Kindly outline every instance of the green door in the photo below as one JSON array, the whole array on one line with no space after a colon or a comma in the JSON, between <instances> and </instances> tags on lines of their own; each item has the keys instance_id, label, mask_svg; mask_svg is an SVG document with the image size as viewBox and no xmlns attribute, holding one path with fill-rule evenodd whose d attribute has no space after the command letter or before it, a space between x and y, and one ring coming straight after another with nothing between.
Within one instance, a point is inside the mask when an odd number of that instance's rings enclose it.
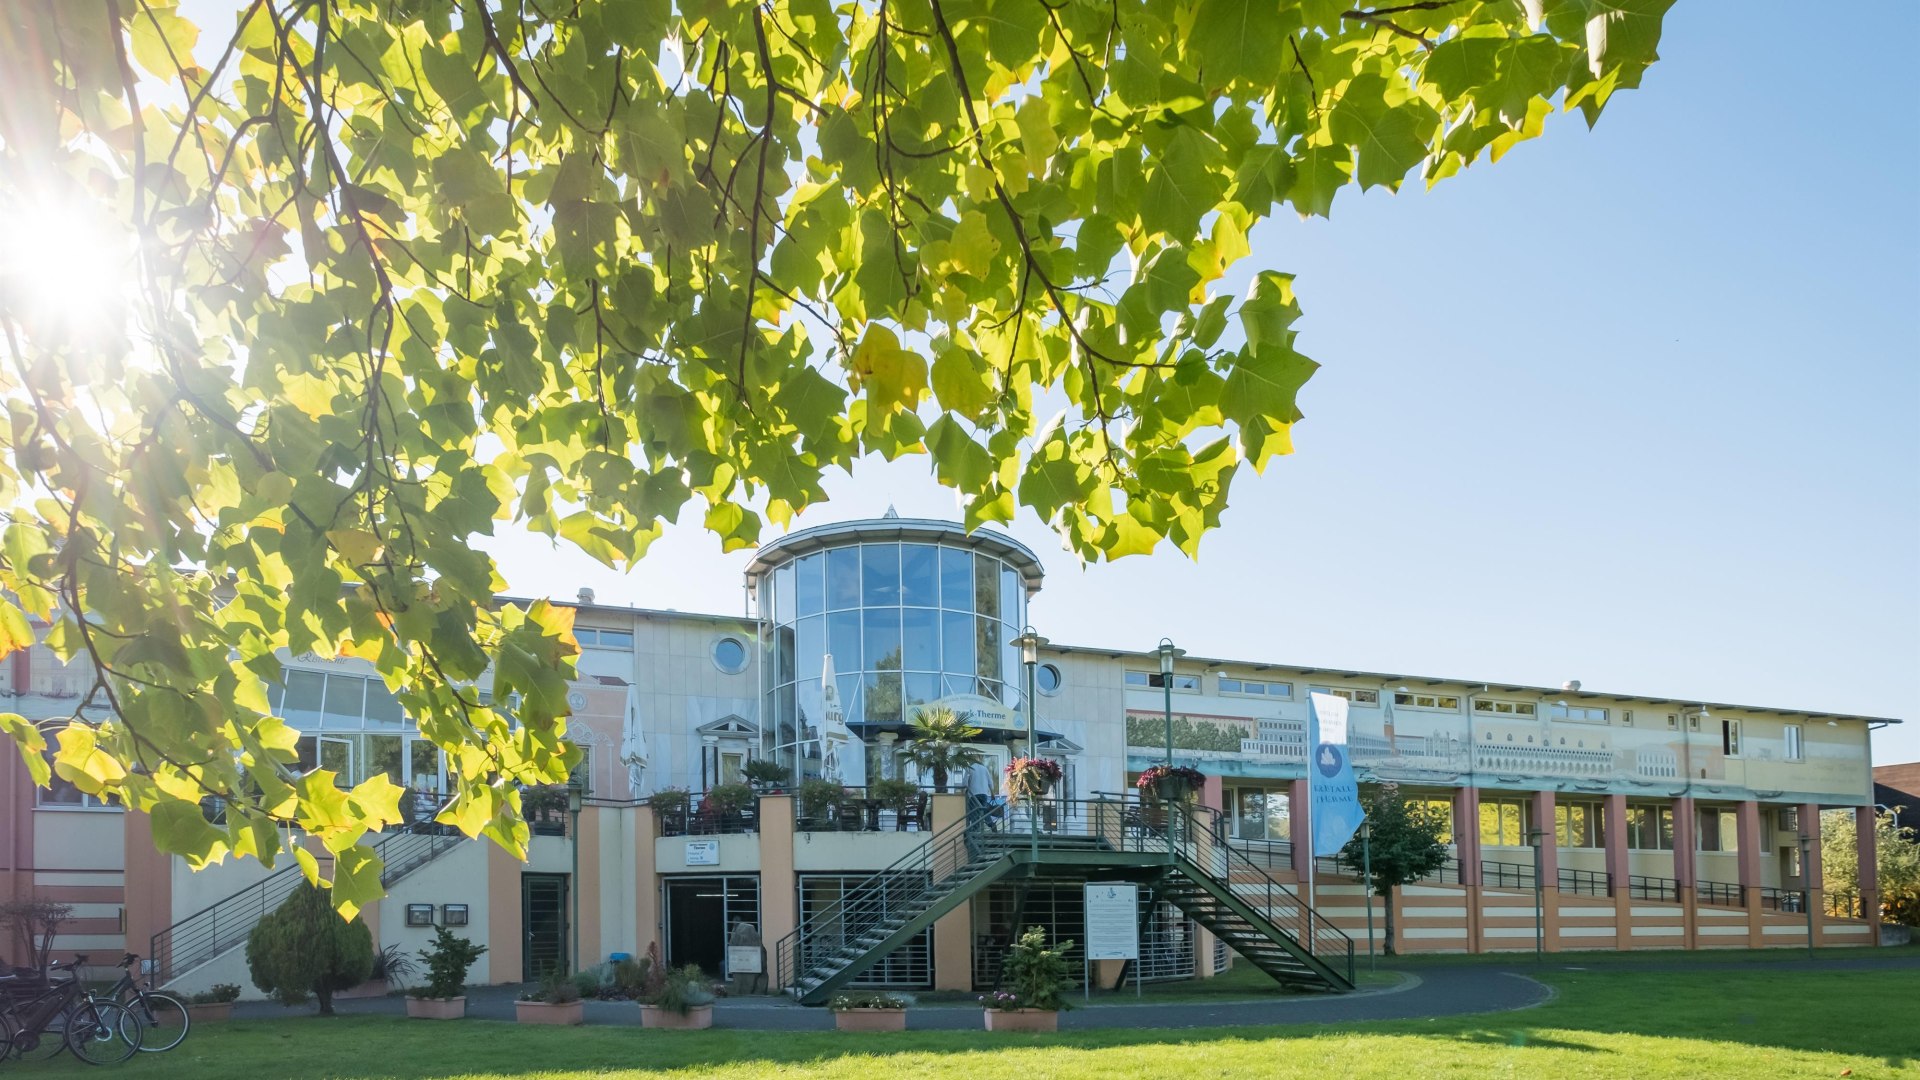
<instances>
[{"instance_id":1,"label":"green door","mask_svg":"<svg viewBox=\"0 0 1920 1080\"><path fill-rule=\"evenodd\" d=\"M537 981L556 971L566 971L569 965L568 877L560 874L523 874L522 923L524 930L523 981Z\"/></svg>"}]
</instances>

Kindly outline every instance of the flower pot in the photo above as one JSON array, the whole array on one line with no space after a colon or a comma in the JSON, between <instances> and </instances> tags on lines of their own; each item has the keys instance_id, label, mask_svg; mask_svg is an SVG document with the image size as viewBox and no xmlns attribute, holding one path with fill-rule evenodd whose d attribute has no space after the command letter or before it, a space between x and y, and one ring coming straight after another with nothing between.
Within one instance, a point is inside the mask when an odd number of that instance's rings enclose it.
<instances>
[{"instance_id":1,"label":"flower pot","mask_svg":"<svg viewBox=\"0 0 1920 1080\"><path fill-rule=\"evenodd\" d=\"M1059 1011L1022 1008L1010 1010L984 1009L985 1030L993 1031L1057 1032Z\"/></svg>"},{"instance_id":2,"label":"flower pot","mask_svg":"<svg viewBox=\"0 0 1920 1080\"><path fill-rule=\"evenodd\" d=\"M208 1022L223 1022L231 1019L233 1006L233 1002L216 1002L214 1003L190 1003L187 1007L190 1025Z\"/></svg>"},{"instance_id":3,"label":"flower pot","mask_svg":"<svg viewBox=\"0 0 1920 1080\"><path fill-rule=\"evenodd\" d=\"M407 998L407 1015L411 1018L442 1020L460 1019L466 1015L466 997L462 995L449 998L431 998L411 996Z\"/></svg>"},{"instance_id":4,"label":"flower pot","mask_svg":"<svg viewBox=\"0 0 1920 1080\"><path fill-rule=\"evenodd\" d=\"M1161 801L1174 804L1183 803L1193 795L1192 785L1184 778L1169 776L1158 781L1153 787L1154 794Z\"/></svg>"},{"instance_id":5,"label":"flower pot","mask_svg":"<svg viewBox=\"0 0 1920 1080\"><path fill-rule=\"evenodd\" d=\"M701 1030L712 1027L712 1004L695 1006L684 1014L654 1006L641 1004L642 1026L646 1028L690 1030Z\"/></svg>"},{"instance_id":6,"label":"flower pot","mask_svg":"<svg viewBox=\"0 0 1920 1080\"><path fill-rule=\"evenodd\" d=\"M562 1003L523 1001L516 1001L516 1018L519 1023L571 1026L584 1024L584 1002L579 1000Z\"/></svg>"},{"instance_id":7,"label":"flower pot","mask_svg":"<svg viewBox=\"0 0 1920 1080\"><path fill-rule=\"evenodd\" d=\"M906 1030L906 1009L884 1009L862 1008L841 1010L834 1013L836 1028L841 1031L870 1032Z\"/></svg>"}]
</instances>

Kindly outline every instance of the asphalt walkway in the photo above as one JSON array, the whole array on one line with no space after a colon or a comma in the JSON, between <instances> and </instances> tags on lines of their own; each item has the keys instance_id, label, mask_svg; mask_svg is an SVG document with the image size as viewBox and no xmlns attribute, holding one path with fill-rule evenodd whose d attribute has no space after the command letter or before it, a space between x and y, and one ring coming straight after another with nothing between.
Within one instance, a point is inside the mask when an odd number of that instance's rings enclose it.
<instances>
[{"instance_id":1,"label":"asphalt walkway","mask_svg":"<svg viewBox=\"0 0 1920 1080\"><path fill-rule=\"evenodd\" d=\"M1063 1030L1160 1029L1416 1019L1505 1012L1537 1006L1553 998L1553 990L1528 974L1578 970L1601 972L1798 971L1863 970L1881 968L1920 969L1920 957L1832 958L1714 963L1689 953L1685 961L1650 959L1645 963L1611 961L1589 965L1555 958L1536 968L1529 958L1498 964L1422 965L1417 971L1403 972L1400 984L1339 995L1299 994L1260 999L1209 1001L1108 998L1093 1004L1079 1004L1060 1018ZM715 1005L714 1028L786 1031L832 1030L835 1021L827 1009L801 1006L779 997L724 998ZM934 1002L913 1007L907 1025L914 1030L979 1030L980 1008L965 1002ZM519 986L490 986L469 990L468 1016L479 1019L512 1020ZM593 1025L639 1025L639 1008L629 1002L587 1001L586 1022ZM336 1011L350 1015L403 1015L404 999L394 996L336 1000ZM290 1010L269 1002L237 1002L236 1018L270 1018L311 1014L312 1005Z\"/></svg>"}]
</instances>

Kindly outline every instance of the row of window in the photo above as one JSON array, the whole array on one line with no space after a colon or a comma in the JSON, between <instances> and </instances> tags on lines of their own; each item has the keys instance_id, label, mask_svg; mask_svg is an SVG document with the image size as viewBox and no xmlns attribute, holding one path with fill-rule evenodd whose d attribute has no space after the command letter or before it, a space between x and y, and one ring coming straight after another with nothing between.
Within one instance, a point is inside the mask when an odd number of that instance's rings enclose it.
<instances>
[{"instance_id":1,"label":"row of window","mask_svg":"<svg viewBox=\"0 0 1920 1080\"><path fill-rule=\"evenodd\" d=\"M790 624L799 618L831 611L900 606L945 609L1016 623L1023 622L1025 589L1018 569L991 556L954 547L907 543L866 543L810 553L774 569L771 589L762 614L776 625Z\"/></svg>"}]
</instances>

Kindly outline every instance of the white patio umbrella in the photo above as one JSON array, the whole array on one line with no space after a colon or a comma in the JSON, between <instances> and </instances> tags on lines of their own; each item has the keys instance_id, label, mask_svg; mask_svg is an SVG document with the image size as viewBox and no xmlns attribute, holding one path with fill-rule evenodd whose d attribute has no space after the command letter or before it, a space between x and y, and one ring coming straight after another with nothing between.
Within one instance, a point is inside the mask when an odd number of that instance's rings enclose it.
<instances>
[{"instance_id":1,"label":"white patio umbrella","mask_svg":"<svg viewBox=\"0 0 1920 1080\"><path fill-rule=\"evenodd\" d=\"M845 713L839 698L832 653L827 653L824 659L822 674L822 716L819 723L819 736L821 743L823 777L843 783L849 782L845 770L845 751L851 739L851 733L845 722Z\"/></svg>"},{"instance_id":2,"label":"white patio umbrella","mask_svg":"<svg viewBox=\"0 0 1920 1080\"><path fill-rule=\"evenodd\" d=\"M640 714L638 686L630 684L627 691L620 748L620 758L627 766L630 798L641 798L645 774L650 762L649 749Z\"/></svg>"}]
</instances>

